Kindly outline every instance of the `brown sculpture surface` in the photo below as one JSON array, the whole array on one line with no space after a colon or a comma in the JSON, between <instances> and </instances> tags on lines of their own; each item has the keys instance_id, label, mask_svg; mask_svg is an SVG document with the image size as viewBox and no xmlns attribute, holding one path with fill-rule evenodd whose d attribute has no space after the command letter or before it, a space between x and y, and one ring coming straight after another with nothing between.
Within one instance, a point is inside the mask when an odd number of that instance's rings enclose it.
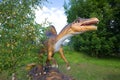
<instances>
[{"instance_id":1,"label":"brown sculpture surface","mask_svg":"<svg viewBox=\"0 0 120 80\"><path fill-rule=\"evenodd\" d=\"M97 30L97 26L93 25L99 22L100 21L96 18L92 18L88 19L77 18L76 20L69 24L64 27L58 35L54 26L50 26L50 30L47 32L48 39L44 42L44 47L42 51L41 49L41 53L47 52L47 58L46 63L49 67L50 63L51 60L53 64L52 66L57 67L58 67L58 66L53 56L54 56L55 52L59 51L61 57L65 62L68 70L69 69L70 69L69 63L68 62L64 55L63 51L62 46L61 46L65 39L66 40L68 38L73 36L79 34L83 33L87 31Z\"/></svg>"},{"instance_id":2,"label":"brown sculpture surface","mask_svg":"<svg viewBox=\"0 0 120 80\"><path fill-rule=\"evenodd\" d=\"M30 68L26 70L30 70L28 72L28 76L29 80L76 80L74 79L73 78L62 73L56 68L45 66L44 66L37 64L30 64L25 67Z\"/></svg>"}]
</instances>

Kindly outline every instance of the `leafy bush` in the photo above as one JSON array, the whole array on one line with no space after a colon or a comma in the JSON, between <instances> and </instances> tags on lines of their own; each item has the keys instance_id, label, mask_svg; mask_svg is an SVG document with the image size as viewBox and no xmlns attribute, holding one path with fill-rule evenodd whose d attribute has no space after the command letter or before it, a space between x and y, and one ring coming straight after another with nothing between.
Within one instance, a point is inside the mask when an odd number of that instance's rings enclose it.
<instances>
[{"instance_id":1,"label":"leafy bush","mask_svg":"<svg viewBox=\"0 0 120 80\"><path fill-rule=\"evenodd\" d=\"M35 9L39 6L40 6L43 1L47 1L45 0L26 0L2 0L0 3L0 73L3 70L12 69L10 70L15 71L16 67L18 67L22 65L23 64L19 64L19 62L29 55L29 52L33 50L37 50L41 46L40 44L40 40L41 40L43 35L39 30L42 29L41 26L41 25L36 24L34 20L35 16L34 9Z\"/></svg>"},{"instance_id":2,"label":"leafy bush","mask_svg":"<svg viewBox=\"0 0 120 80\"><path fill-rule=\"evenodd\" d=\"M83 51L88 53L90 55L100 57L108 56L119 56L120 50L120 22L120 7L120 1L116 0L115 1L111 0L107 1L99 0L101 1L95 0L94 1L88 0L71 0L67 5L66 2L64 6L65 8L68 20L68 22L71 22L77 17L87 18L92 17L97 17L100 21L98 25L98 30L93 32L87 32L83 34L73 37L71 41L74 44L72 44L75 50L79 51Z\"/></svg>"}]
</instances>

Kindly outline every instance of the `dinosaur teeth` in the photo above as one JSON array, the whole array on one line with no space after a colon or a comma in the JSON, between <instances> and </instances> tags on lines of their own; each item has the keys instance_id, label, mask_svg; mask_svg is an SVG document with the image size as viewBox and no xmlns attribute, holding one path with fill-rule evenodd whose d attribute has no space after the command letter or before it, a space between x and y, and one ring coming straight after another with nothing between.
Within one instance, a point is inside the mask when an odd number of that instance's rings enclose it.
<instances>
[{"instance_id":1,"label":"dinosaur teeth","mask_svg":"<svg viewBox=\"0 0 120 80\"><path fill-rule=\"evenodd\" d=\"M91 22L87 21L89 22L85 22L81 24L81 26L85 26L97 24L99 22L97 21L89 21Z\"/></svg>"}]
</instances>

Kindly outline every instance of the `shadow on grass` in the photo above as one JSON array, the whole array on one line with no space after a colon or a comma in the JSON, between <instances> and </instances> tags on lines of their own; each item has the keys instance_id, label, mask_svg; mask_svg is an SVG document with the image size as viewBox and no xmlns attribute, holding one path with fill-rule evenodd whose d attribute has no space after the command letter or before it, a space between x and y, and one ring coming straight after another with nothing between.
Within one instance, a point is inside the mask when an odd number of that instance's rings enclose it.
<instances>
[{"instance_id":1,"label":"shadow on grass","mask_svg":"<svg viewBox=\"0 0 120 80\"><path fill-rule=\"evenodd\" d=\"M120 80L120 73L116 74L111 74L107 75L106 79L104 80Z\"/></svg>"}]
</instances>

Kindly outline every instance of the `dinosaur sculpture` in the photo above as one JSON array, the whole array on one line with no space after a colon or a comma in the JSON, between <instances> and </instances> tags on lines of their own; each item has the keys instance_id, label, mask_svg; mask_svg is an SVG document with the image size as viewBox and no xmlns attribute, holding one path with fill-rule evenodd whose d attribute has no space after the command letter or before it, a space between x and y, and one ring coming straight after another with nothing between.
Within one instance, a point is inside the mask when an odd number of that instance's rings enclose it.
<instances>
[{"instance_id":1,"label":"dinosaur sculpture","mask_svg":"<svg viewBox=\"0 0 120 80\"><path fill-rule=\"evenodd\" d=\"M58 66L53 56L54 56L55 52L59 51L60 53L61 58L65 61L67 68L68 69L70 69L69 63L68 62L64 55L63 51L62 46L61 46L65 39L66 40L68 38L78 34L84 33L84 32L93 30L97 30L97 26L93 25L99 22L100 21L96 18L92 18L88 19L77 18L76 20L69 24L64 27L58 35L57 34L56 30L54 26L50 26L50 30L45 34L49 37L48 38L45 42L44 44L45 46L43 50L47 52L47 57L46 64L49 65L50 65L51 59L53 63L54 68L55 67L59 67Z\"/></svg>"}]
</instances>

